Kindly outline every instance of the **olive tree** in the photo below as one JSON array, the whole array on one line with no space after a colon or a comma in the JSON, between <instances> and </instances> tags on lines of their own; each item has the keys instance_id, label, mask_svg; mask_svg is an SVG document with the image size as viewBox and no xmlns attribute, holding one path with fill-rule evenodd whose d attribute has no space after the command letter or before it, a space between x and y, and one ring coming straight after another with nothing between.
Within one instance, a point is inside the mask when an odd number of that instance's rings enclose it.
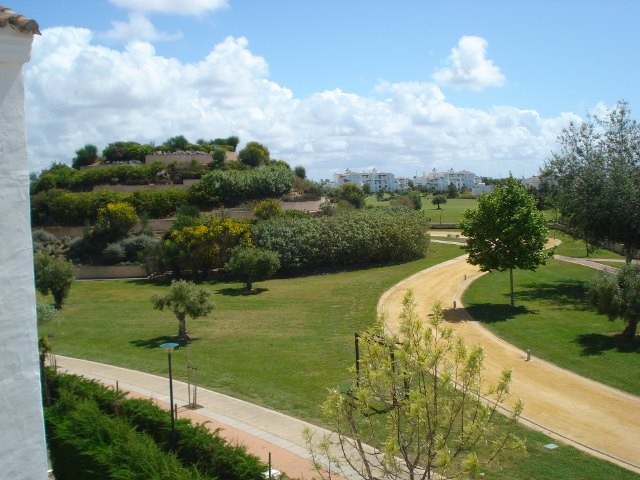
<instances>
[{"instance_id":1,"label":"olive tree","mask_svg":"<svg viewBox=\"0 0 640 480\"><path fill-rule=\"evenodd\" d=\"M388 333L382 317L377 325L359 336L359 360L352 371L353 379L348 392L332 390L322 407L330 428L337 435L326 437L317 445L311 437L307 440L312 452L323 451L333 464L330 468L347 464L367 480L386 478L400 479L467 478L476 476L484 465L494 460L507 449L523 449L523 443L513 434L513 428L522 410L522 404L518 401L507 419L498 418L498 406L508 398L511 373L505 369L494 386L483 385L483 350L479 347L468 348L462 339L458 339L444 321L442 307L436 303L427 322L419 318L411 291L405 294L398 335Z\"/></svg>"},{"instance_id":2,"label":"olive tree","mask_svg":"<svg viewBox=\"0 0 640 480\"><path fill-rule=\"evenodd\" d=\"M245 290L252 291L253 281L265 280L271 277L280 267L280 262L276 253L271 251L255 248L239 248L235 250L230 259L225 265L225 270L229 271L232 275L245 283Z\"/></svg>"},{"instance_id":3,"label":"olive tree","mask_svg":"<svg viewBox=\"0 0 640 480\"><path fill-rule=\"evenodd\" d=\"M606 314L611 321L620 318L625 322L626 326L621 336L626 339L633 340L636 335L638 322L640 318L640 266L632 264L627 264L615 274L604 271L599 272L588 285L588 294L592 305L596 307L598 313Z\"/></svg>"},{"instance_id":4,"label":"olive tree","mask_svg":"<svg viewBox=\"0 0 640 480\"><path fill-rule=\"evenodd\" d=\"M460 223L462 234L468 238L465 248L468 253L468 262L473 265L478 265L482 271L502 271L509 270L510 278L510 304L514 307L513 269L536 270L538 266L545 264L552 252L545 249L548 234L543 213L537 210L534 199L520 183L511 176L489 193L480 197L476 208L466 210Z\"/></svg>"},{"instance_id":5,"label":"olive tree","mask_svg":"<svg viewBox=\"0 0 640 480\"><path fill-rule=\"evenodd\" d=\"M210 299L212 293L203 288L199 288L194 282L183 280L173 280L170 287L169 292L164 295L153 295L152 300L153 308L161 311L165 308L173 312L179 323L177 339L184 342L188 342L190 338L187 333L186 326L186 318L190 317L194 319L207 316L215 307L215 305Z\"/></svg>"},{"instance_id":6,"label":"olive tree","mask_svg":"<svg viewBox=\"0 0 640 480\"><path fill-rule=\"evenodd\" d=\"M34 255L34 263L35 285L37 290L43 295L48 295L50 292L53 296L56 309L61 309L63 304L64 299L68 296L70 289L75 277L75 269L72 263L60 256L50 255L43 252L36 252Z\"/></svg>"}]
</instances>

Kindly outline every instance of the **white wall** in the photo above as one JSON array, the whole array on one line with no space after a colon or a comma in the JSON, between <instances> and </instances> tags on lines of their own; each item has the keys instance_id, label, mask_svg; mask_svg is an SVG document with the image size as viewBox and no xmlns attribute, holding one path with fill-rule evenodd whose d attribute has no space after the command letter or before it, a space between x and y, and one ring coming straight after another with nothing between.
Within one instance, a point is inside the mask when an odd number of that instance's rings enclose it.
<instances>
[{"instance_id":1,"label":"white wall","mask_svg":"<svg viewBox=\"0 0 640 480\"><path fill-rule=\"evenodd\" d=\"M47 465L37 347L37 338L28 187L28 170L26 150L22 64L29 59L32 35L17 32L8 27L0 28L0 323L0 478L16 480L38 480L47 478Z\"/></svg>"}]
</instances>

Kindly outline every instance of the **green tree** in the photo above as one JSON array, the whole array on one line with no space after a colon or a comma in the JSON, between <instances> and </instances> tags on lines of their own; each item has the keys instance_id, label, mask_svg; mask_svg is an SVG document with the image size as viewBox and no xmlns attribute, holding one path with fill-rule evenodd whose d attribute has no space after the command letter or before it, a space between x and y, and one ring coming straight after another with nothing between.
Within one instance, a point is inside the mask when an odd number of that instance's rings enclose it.
<instances>
[{"instance_id":1,"label":"green tree","mask_svg":"<svg viewBox=\"0 0 640 480\"><path fill-rule=\"evenodd\" d=\"M353 370L353 380L347 394L337 389L330 393L322 408L330 428L338 437L337 441L325 437L324 442L333 442L345 456L345 462L355 467L364 479L395 478L422 479L445 478L476 478L483 466L493 461L507 449L523 450L522 442L513 434L512 429L522 410L522 404L517 402L512 414L506 421L497 417L498 405L509 397L510 371L504 370L496 385L488 387L483 384L483 350L479 347L467 348L462 339L457 339L444 320L441 305L435 305L429 319L423 322L417 314L413 296L410 291L405 295L398 336L389 334L382 317L377 325L359 336L358 343L360 355ZM491 398L486 403L481 400L487 395Z\"/></svg>"},{"instance_id":2,"label":"green tree","mask_svg":"<svg viewBox=\"0 0 640 480\"><path fill-rule=\"evenodd\" d=\"M436 205L437 207L437 209L441 209L440 205L443 204L447 203L447 199L446 196L442 195L435 195L432 200L432 204Z\"/></svg>"},{"instance_id":3,"label":"green tree","mask_svg":"<svg viewBox=\"0 0 640 480\"><path fill-rule=\"evenodd\" d=\"M339 200L343 200L347 202L356 208L360 208L364 207L365 201L365 195L361 187L353 183L347 183L336 189L333 193L334 198Z\"/></svg>"},{"instance_id":4,"label":"green tree","mask_svg":"<svg viewBox=\"0 0 640 480\"><path fill-rule=\"evenodd\" d=\"M53 296L56 309L61 309L65 298L68 296L70 289L75 277L75 270L72 263L59 256L54 256L41 252L36 252L34 256L34 268L36 289L43 295L48 295L50 292Z\"/></svg>"},{"instance_id":5,"label":"green tree","mask_svg":"<svg viewBox=\"0 0 640 480\"><path fill-rule=\"evenodd\" d=\"M183 342L188 342L190 338L187 333L186 326L186 321L187 317L195 319L207 316L216 306L211 300L212 293L206 289L197 287L194 282L183 280L173 280L169 292L164 295L153 295L152 300L153 308L162 311L166 308L174 313L179 323L177 339Z\"/></svg>"},{"instance_id":6,"label":"green tree","mask_svg":"<svg viewBox=\"0 0 640 480\"><path fill-rule=\"evenodd\" d=\"M131 204L124 202L112 202L99 209L96 223L94 227L94 236L104 243L108 243L113 242L125 237L138 220L135 209Z\"/></svg>"},{"instance_id":7,"label":"green tree","mask_svg":"<svg viewBox=\"0 0 640 480\"><path fill-rule=\"evenodd\" d=\"M636 336L638 322L640 318L640 265L627 264L615 274L604 271L598 272L588 286L588 294L592 305L596 307L598 313L606 314L611 321L620 318L625 322L626 326L621 335L624 339L633 340Z\"/></svg>"},{"instance_id":8,"label":"green tree","mask_svg":"<svg viewBox=\"0 0 640 480\"><path fill-rule=\"evenodd\" d=\"M234 277L245 283L245 290L252 291L253 282L267 279L274 275L280 267L280 262L276 253L271 251L255 248L240 248L235 250L230 259L225 265L225 270L229 271Z\"/></svg>"},{"instance_id":9,"label":"green tree","mask_svg":"<svg viewBox=\"0 0 640 480\"><path fill-rule=\"evenodd\" d=\"M623 244L627 261L631 261L636 250L640 249L640 155L640 125L631 116L631 112L626 102L620 102L604 117L593 117L578 125L572 123L559 135L560 151L553 154L543 168L543 176L553 185L557 185L555 199L565 222L582 234L583 238L590 243L614 242Z\"/></svg>"},{"instance_id":10,"label":"green tree","mask_svg":"<svg viewBox=\"0 0 640 480\"><path fill-rule=\"evenodd\" d=\"M253 212L255 216L258 220L265 220L274 217L283 215L283 211L281 205L277 200L273 199L267 199L260 202L254 207Z\"/></svg>"},{"instance_id":11,"label":"green tree","mask_svg":"<svg viewBox=\"0 0 640 480\"><path fill-rule=\"evenodd\" d=\"M72 167L75 169L80 169L81 167L91 165L97 162L99 158L96 145L87 144L82 148L76 151L76 155L72 161Z\"/></svg>"},{"instance_id":12,"label":"green tree","mask_svg":"<svg viewBox=\"0 0 640 480\"><path fill-rule=\"evenodd\" d=\"M252 168L256 168L268 163L270 159L270 154L268 148L257 142L253 141L248 143L238 154L238 160L242 163Z\"/></svg>"},{"instance_id":13,"label":"green tree","mask_svg":"<svg viewBox=\"0 0 640 480\"><path fill-rule=\"evenodd\" d=\"M539 265L544 265L552 252L544 249L548 233L543 213L537 210L534 199L519 182L510 176L502 185L498 185L492 192L479 198L477 208L464 211L460 225L462 234L468 238L465 248L469 254L468 262L474 265L479 265L482 271L510 271L510 305L514 306L513 269L523 269L535 271Z\"/></svg>"},{"instance_id":14,"label":"green tree","mask_svg":"<svg viewBox=\"0 0 640 480\"><path fill-rule=\"evenodd\" d=\"M173 152L181 150L188 150L190 146L190 142L182 135L172 137L166 140L161 146L168 151Z\"/></svg>"},{"instance_id":15,"label":"green tree","mask_svg":"<svg viewBox=\"0 0 640 480\"><path fill-rule=\"evenodd\" d=\"M449 183L448 187L447 188L447 197L451 199L452 198L456 198L460 195L457 188L453 183Z\"/></svg>"},{"instance_id":16,"label":"green tree","mask_svg":"<svg viewBox=\"0 0 640 480\"><path fill-rule=\"evenodd\" d=\"M306 169L302 166L297 166L294 168L294 172L297 177L301 179L305 179L306 177Z\"/></svg>"}]
</instances>

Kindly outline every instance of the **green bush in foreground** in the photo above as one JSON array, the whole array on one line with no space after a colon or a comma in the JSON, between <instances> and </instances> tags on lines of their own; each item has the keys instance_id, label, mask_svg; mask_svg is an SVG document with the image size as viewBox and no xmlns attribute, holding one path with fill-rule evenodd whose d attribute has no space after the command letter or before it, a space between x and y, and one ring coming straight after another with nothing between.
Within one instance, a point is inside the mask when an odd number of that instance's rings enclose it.
<instances>
[{"instance_id":1,"label":"green bush in foreground","mask_svg":"<svg viewBox=\"0 0 640 480\"><path fill-rule=\"evenodd\" d=\"M229 445L227 441L201 425L193 425L189 419L179 419L176 423L176 454L169 453L170 427L170 414L148 400L125 399L124 395L90 380L71 375L62 375L47 370L48 395L52 404L45 409L48 441L55 475L58 480L86 478L103 479L165 479L169 480L218 478L227 480L259 480L266 467L254 456L247 453L244 447Z\"/></svg>"}]
</instances>

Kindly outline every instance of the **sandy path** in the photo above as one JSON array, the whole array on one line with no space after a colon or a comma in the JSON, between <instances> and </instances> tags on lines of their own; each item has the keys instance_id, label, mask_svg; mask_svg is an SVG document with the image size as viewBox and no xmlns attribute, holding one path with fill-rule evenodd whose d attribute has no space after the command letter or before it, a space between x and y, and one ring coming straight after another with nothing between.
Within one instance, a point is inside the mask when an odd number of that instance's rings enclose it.
<instances>
[{"instance_id":1,"label":"sandy path","mask_svg":"<svg viewBox=\"0 0 640 480\"><path fill-rule=\"evenodd\" d=\"M525 404L523 416L524 422L560 440L634 471L640 474L640 397L633 396L584 378L533 357L530 361L526 361L526 353L499 339L471 318L461 306L460 296L466 287L482 274L478 268L467 263L466 256L462 256L418 273L394 286L383 295L378 304L378 311L386 314L389 328L393 330L397 325L403 294L408 289L412 289L420 315L426 315L435 301L440 299L445 309L445 315L458 335L464 337L468 344L481 344L486 352L485 376L488 381L496 379L503 368L513 369L512 398L521 398ZM453 310L454 300L458 308Z\"/></svg>"}]
</instances>

